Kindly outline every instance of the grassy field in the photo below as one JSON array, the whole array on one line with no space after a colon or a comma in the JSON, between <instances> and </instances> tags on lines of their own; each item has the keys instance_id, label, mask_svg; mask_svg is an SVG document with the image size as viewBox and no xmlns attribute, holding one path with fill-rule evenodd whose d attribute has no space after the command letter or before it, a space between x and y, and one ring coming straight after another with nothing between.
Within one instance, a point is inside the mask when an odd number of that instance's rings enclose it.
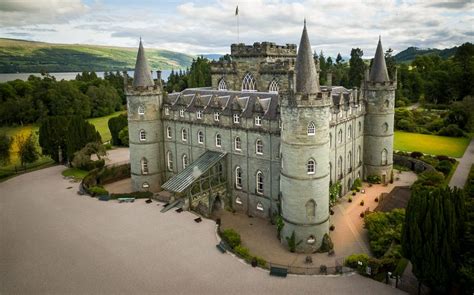
<instances>
[{"instance_id":1,"label":"grassy field","mask_svg":"<svg viewBox=\"0 0 474 295\"><path fill-rule=\"evenodd\" d=\"M394 147L395 150L408 151L408 152L417 151L434 155L445 155L458 158L462 156L471 139L469 138L458 138L412 133L397 131L395 132Z\"/></svg>"},{"instance_id":2,"label":"grassy field","mask_svg":"<svg viewBox=\"0 0 474 295\"><path fill-rule=\"evenodd\" d=\"M72 177L77 180L81 180L90 172L75 168L69 168L63 171L62 170L62 175L66 177Z\"/></svg>"},{"instance_id":3,"label":"grassy field","mask_svg":"<svg viewBox=\"0 0 474 295\"><path fill-rule=\"evenodd\" d=\"M108 127L108 120L113 117L115 117L123 113L126 113L126 111L121 111L113 113L107 116L95 118L87 119L87 121L93 124L96 128L96 129L100 134L104 143L111 140L111 136L110 131Z\"/></svg>"}]
</instances>

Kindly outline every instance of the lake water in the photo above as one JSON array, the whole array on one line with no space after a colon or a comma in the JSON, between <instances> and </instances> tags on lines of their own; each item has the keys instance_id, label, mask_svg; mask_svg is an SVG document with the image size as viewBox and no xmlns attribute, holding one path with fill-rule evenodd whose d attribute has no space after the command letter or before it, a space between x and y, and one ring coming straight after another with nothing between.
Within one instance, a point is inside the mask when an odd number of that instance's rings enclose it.
<instances>
[{"instance_id":1,"label":"lake water","mask_svg":"<svg viewBox=\"0 0 474 295\"><path fill-rule=\"evenodd\" d=\"M30 75L41 77L41 73L0 73L0 83L11 81L18 79L23 80L27 80ZM59 72L57 73L49 73L50 75L55 77L57 81L62 80L74 80L78 74L82 72ZM162 79L166 82L172 70L162 70ZM96 72L97 76L103 78L105 72ZM128 71L128 75L133 78L134 71ZM156 72L153 72L154 78L156 78Z\"/></svg>"}]
</instances>

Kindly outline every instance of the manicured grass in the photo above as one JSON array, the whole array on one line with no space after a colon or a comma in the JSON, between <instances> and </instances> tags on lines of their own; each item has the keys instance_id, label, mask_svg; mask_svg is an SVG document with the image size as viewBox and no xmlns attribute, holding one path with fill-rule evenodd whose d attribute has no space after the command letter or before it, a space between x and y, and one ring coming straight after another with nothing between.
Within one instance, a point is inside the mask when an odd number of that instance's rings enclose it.
<instances>
[{"instance_id":1,"label":"manicured grass","mask_svg":"<svg viewBox=\"0 0 474 295\"><path fill-rule=\"evenodd\" d=\"M33 163L25 165L27 166L25 167L21 167L19 163L9 165L0 167L0 181L3 181L17 174L19 174L33 171L45 168L54 165L54 161L51 158L44 156L37 161Z\"/></svg>"},{"instance_id":2,"label":"manicured grass","mask_svg":"<svg viewBox=\"0 0 474 295\"><path fill-rule=\"evenodd\" d=\"M441 136L412 133L397 131L395 132L394 149L408 152L417 151L428 154L437 155L445 155L458 158L462 156L471 139L469 138L457 138Z\"/></svg>"},{"instance_id":3,"label":"manicured grass","mask_svg":"<svg viewBox=\"0 0 474 295\"><path fill-rule=\"evenodd\" d=\"M69 168L63 171L62 170L62 175L66 177L72 177L75 179L82 179L90 172L75 168Z\"/></svg>"},{"instance_id":4,"label":"manicured grass","mask_svg":"<svg viewBox=\"0 0 474 295\"><path fill-rule=\"evenodd\" d=\"M126 112L127 111L120 111L114 113L107 116L95 118L87 119L87 121L93 124L96 128L96 129L100 134L104 143L111 140L111 136L110 131L108 127L108 120L113 117L115 117Z\"/></svg>"}]
</instances>

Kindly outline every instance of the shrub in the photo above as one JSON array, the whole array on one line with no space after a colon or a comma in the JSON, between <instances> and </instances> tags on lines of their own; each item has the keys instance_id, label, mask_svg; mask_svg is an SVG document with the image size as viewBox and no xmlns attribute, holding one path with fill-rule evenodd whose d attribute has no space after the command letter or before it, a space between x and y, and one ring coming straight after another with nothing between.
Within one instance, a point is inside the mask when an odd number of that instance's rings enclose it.
<instances>
[{"instance_id":1,"label":"shrub","mask_svg":"<svg viewBox=\"0 0 474 295\"><path fill-rule=\"evenodd\" d=\"M332 225L329 227L330 231L334 231L335 227L336 226Z\"/></svg>"},{"instance_id":2,"label":"shrub","mask_svg":"<svg viewBox=\"0 0 474 295\"><path fill-rule=\"evenodd\" d=\"M461 137L465 136L464 131L456 125L455 124L451 124L447 126L442 128L438 133L438 135L444 136L455 137Z\"/></svg>"},{"instance_id":3,"label":"shrub","mask_svg":"<svg viewBox=\"0 0 474 295\"><path fill-rule=\"evenodd\" d=\"M319 252L327 252L333 249L334 247L334 245L329 235L327 233L323 235L322 243L318 251Z\"/></svg>"},{"instance_id":4,"label":"shrub","mask_svg":"<svg viewBox=\"0 0 474 295\"><path fill-rule=\"evenodd\" d=\"M369 256L366 254L352 254L346 258L344 264L349 267L354 268L354 269L359 267L358 263L359 261L363 263L365 265L367 265L369 260Z\"/></svg>"},{"instance_id":5,"label":"shrub","mask_svg":"<svg viewBox=\"0 0 474 295\"><path fill-rule=\"evenodd\" d=\"M450 173L453 166L453 164L448 160L444 160L440 161L436 167L435 166L436 170L437 170L441 172L446 176Z\"/></svg>"},{"instance_id":6,"label":"shrub","mask_svg":"<svg viewBox=\"0 0 474 295\"><path fill-rule=\"evenodd\" d=\"M371 175L367 177L367 181L371 184L377 184L381 183L381 179L380 176L376 175Z\"/></svg>"},{"instance_id":7,"label":"shrub","mask_svg":"<svg viewBox=\"0 0 474 295\"><path fill-rule=\"evenodd\" d=\"M352 188L354 190L358 191L359 188L359 191L362 185L362 182L360 178L356 178L353 183Z\"/></svg>"},{"instance_id":8,"label":"shrub","mask_svg":"<svg viewBox=\"0 0 474 295\"><path fill-rule=\"evenodd\" d=\"M364 200L361 200L360 205L360 206L364 206Z\"/></svg>"},{"instance_id":9,"label":"shrub","mask_svg":"<svg viewBox=\"0 0 474 295\"><path fill-rule=\"evenodd\" d=\"M436 159L438 159L439 161L450 160L450 157L449 157L445 155L438 155L437 154Z\"/></svg>"},{"instance_id":10,"label":"shrub","mask_svg":"<svg viewBox=\"0 0 474 295\"><path fill-rule=\"evenodd\" d=\"M331 208L330 211L329 209L330 215L334 215L334 212Z\"/></svg>"},{"instance_id":11,"label":"shrub","mask_svg":"<svg viewBox=\"0 0 474 295\"><path fill-rule=\"evenodd\" d=\"M389 249L393 243L400 244L402 227L405 219L405 209L395 209L389 212L374 212L364 217L365 226L368 231L368 235L371 249L375 257L382 257Z\"/></svg>"},{"instance_id":12,"label":"shrub","mask_svg":"<svg viewBox=\"0 0 474 295\"><path fill-rule=\"evenodd\" d=\"M352 197L349 197L348 200L349 203L353 202L352 201Z\"/></svg>"},{"instance_id":13,"label":"shrub","mask_svg":"<svg viewBox=\"0 0 474 295\"><path fill-rule=\"evenodd\" d=\"M251 258L250 254L249 249L240 245L236 245L234 249L235 253L239 256L246 260L250 260Z\"/></svg>"},{"instance_id":14,"label":"shrub","mask_svg":"<svg viewBox=\"0 0 474 295\"><path fill-rule=\"evenodd\" d=\"M139 199L150 198L154 195L153 194L152 192L134 192L130 193L114 193L110 195L111 200L112 199L125 198L132 198Z\"/></svg>"},{"instance_id":15,"label":"shrub","mask_svg":"<svg viewBox=\"0 0 474 295\"><path fill-rule=\"evenodd\" d=\"M426 186L437 187L443 185L445 179L443 173L442 173L435 171L427 171L420 173L418 176L418 180L412 185L412 189L416 188L417 187L422 187Z\"/></svg>"},{"instance_id":16,"label":"shrub","mask_svg":"<svg viewBox=\"0 0 474 295\"><path fill-rule=\"evenodd\" d=\"M290 237L286 237L287 242L289 247L290 252L295 252L298 245L302 243L302 240L301 240L297 242L296 241L295 231L293 231L291 236Z\"/></svg>"},{"instance_id":17,"label":"shrub","mask_svg":"<svg viewBox=\"0 0 474 295\"><path fill-rule=\"evenodd\" d=\"M352 192L352 196L355 196L356 194L356 192Z\"/></svg>"},{"instance_id":18,"label":"shrub","mask_svg":"<svg viewBox=\"0 0 474 295\"><path fill-rule=\"evenodd\" d=\"M104 147L107 149L105 150L111 150L112 149L112 145L110 143L106 143L105 145L104 143Z\"/></svg>"},{"instance_id":19,"label":"shrub","mask_svg":"<svg viewBox=\"0 0 474 295\"><path fill-rule=\"evenodd\" d=\"M235 248L241 244L241 238L240 236L235 230L231 229L227 229L223 231L222 230L221 236L222 238L231 248L236 250L237 251Z\"/></svg>"},{"instance_id":20,"label":"shrub","mask_svg":"<svg viewBox=\"0 0 474 295\"><path fill-rule=\"evenodd\" d=\"M361 212L360 215L361 218L364 218L365 215L364 212Z\"/></svg>"},{"instance_id":21,"label":"shrub","mask_svg":"<svg viewBox=\"0 0 474 295\"><path fill-rule=\"evenodd\" d=\"M254 258L256 261L258 266L265 268L267 265L267 264L266 260L260 257L256 256Z\"/></svg>"},{"instance_id":22,"label":"shrub","mask_svg":"<svg viewBox=\"0 0 474 295\"><path fill-rule=\"evenodd\" d=\"M413 158L418 159L422 157L423 155L423 153L416 151L412 152L411 151L410 156Z\"/></svg>"},{"instance_id":23,"label":"shrub","mask_svg":"<svg viewBox=\"0 0 474 295\"><path fill-rule=\"evenodd\" d=\"M93 186L89 188L89 192L94 196L108 195L109 194L107 190L101 186Z\"/></svg>"}]
</instances>

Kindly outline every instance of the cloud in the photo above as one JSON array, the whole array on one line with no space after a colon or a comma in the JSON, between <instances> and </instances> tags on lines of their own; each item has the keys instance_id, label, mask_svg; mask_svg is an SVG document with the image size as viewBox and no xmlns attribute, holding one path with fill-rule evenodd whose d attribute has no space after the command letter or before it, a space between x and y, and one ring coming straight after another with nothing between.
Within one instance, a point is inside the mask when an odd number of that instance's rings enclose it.
<instances>
[{"instance_id":1,"label":"cloud","mask_svg":"<svg viewBox=\"0 0 474 295\"><path fill-rule=\"evenodd\" d=\"M459 9L464 8L470 6L472 7L472 0L459 1L459 0L447 0L443 1L432 1L434 2L428 4L427 6L434 7L452 9Z\"/></svg>"}]
</instances>

